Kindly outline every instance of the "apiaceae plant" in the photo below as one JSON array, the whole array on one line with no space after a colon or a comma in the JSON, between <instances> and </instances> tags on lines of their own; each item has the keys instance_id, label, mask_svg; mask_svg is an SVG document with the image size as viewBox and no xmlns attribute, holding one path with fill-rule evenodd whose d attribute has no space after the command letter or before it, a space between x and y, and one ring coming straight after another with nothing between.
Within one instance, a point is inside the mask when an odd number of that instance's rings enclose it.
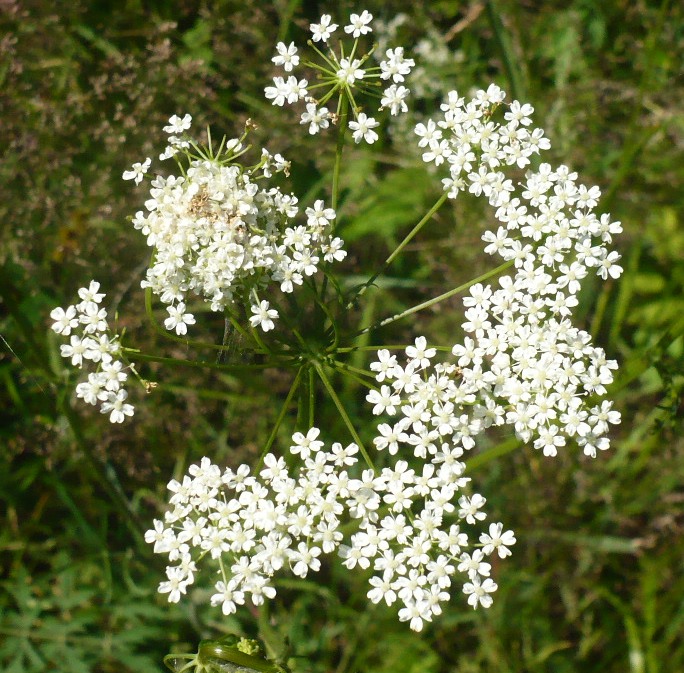
<instances>
[{"instance_id":1,"label":"apiaceae plant","mask_svg":"<svg viewBox=\"0 0 684 673\"><path fill-rule=\"evenodd\" d=\"M200 574L211 577L210 607L228 616L245 606L276 599L275 576L288 573L305 579L320 569L323 556L336 555L343 567L368 573L368 601L394 606L399 620L417 632L438 617L453 592L461 591L472 608L491 606L497 587L490 557L507 558L517 540L503 522L487 522L486 498L473 487L464 459L491 427L507 426L520 440L549 458L576 447L589 457L609 448L608 427L621 419L605 396L617 365L571 320L582 283L589 276L618 278L620 255L610 248L621 224L598 212L600 189L583 184L570 168L540 160L550 142L532 120L533 108L492 84L467 98L450 90L436 115L415 125L415 144L442 187L440 197L366 281L351 287L343 281L346 250L339 235L340 168L346 142L373 144L378 138L378 113L391 119L408 111L413 60L401 46L378 52L371 44L372 16L365 10L340 27L326 14L314 25L304 54L295 44L278 43L273 62L282 72L264 92L274 106L299 105L301 125L335 152L328 196L307 204L279 186L289 173L290 160L249 146L250 122L240 138L200 141L192 131L191 115L171 117L165 129L169 140L158 159L176 166L155 173L148 157L122 175L138 185L149 181L149 195L132 220L151 248L151 260L143 281L147 311L157 330L180 342L205 348L191 337L196 320L189 302L204 302L241 336L244 351L259 357L251 364L211 364L227 370L279 368L291 372L291 384L274 426L254 464L219 466L208 455L169 485L169 506L162 519L154 521L145 538L169 563L158 589L173 603L182 600ZM483 235L484 251L497 260L490 272L372 325L349 324L365 294L446 202L465 192L488 201L494 225ZM76 386L76 395L118 423L131 421L136 396L127 392L138 362L174 360L137 351L110 325L98 282L79 289L80 303L52 311L53 329L67 340L61 354L89 374ZM462 341L439 344L420 334L410 344L362 346L376 354L368 369L353 366L345 359L375 327L395 322L456 295L463 294ZM352 420L333 382L339 374L364 393L367 418ZM346 428L346 437L329 437L320 429L331 426L315 402L318 392L327 396ZM284 446L277 446L281 425L298 400L299 428ZM166 306L163 327L154 321L154 301Z\"/></svg>"}]
</instances>

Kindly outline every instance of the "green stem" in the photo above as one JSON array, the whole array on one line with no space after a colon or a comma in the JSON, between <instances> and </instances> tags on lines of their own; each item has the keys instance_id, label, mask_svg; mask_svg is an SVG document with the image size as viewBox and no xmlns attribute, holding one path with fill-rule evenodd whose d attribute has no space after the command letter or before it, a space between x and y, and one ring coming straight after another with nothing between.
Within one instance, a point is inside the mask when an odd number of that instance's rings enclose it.
<instances>
[{"instance_id":1,"label":"green stem","mask_svg":"<svg viewBox=\"0 0 684 673\"><path fill-rule=\"evenodd\" d=\"M374 329L390 324L424 309L428 308L442 301L462 292L472 286L500 273L513 265L514 261L508 261L494 269L487 272L449 291L397 314L359 330L353 338L360 336ZM386 345L382 348L388 348Z\"/></svg>"},{"instance_id":2,"label":"green stem","mask_svg":"<svg viewBox=\"0 0 684 673\"><path fill-rule=\"evenodd\" d=\"M231 371L238 372L260 369L277 368L285 364L284 362L272 361L268 363L234 364L224 365L211 362L197 361L168 357L156 356L142 353L135 349L124 347L122 349L123 353L129 355L132 360L141 360L173 365L212 369L231 372Z\"/></svg>"},{"instance_id":3,"label":"green stem","mask_svg":"<svg viewBox=\"0 0 684 673\"><path fill-rule=\"evenodd\" d=\"M386 345L370 345L362 346L340 347L334 352L339 353L347 353L361 351L377 351L385 349L388 350L403 350L408 346L405 344L396 344Z\"/></svg>"},{"instance_id":4,"label":"green stem","mask_svg":"<svg viewBox=\"0 0 684 673\"><path fill-rule=\"evenodd\" d=\"M239 322L238 317L230 308L231 307L226 306L225 310L228 316L230 322L233 326L242 336L248 340L250 339L250 335L245 329Z\"/></svg>"},{"instance_id":5,"label":"green stem","mask_svg":"<svg viewBox=\"0 0 684 673\"><path fill-rule=\"evenodd\" d=\"M319 376L340 414L351 435L358 447L368 467L375 472L375 467L351 421L329 378L326 374L322 365L316 361L312 362Z\"/></svg>"},{"instance_id":6,"label":"green stem","mask_svg":"<svg viewBox=\"0 0 684 673\"><path fill-rule=\"evenodd\" d=\"M355 367L346 363L334 359L335 368L338 370L343 370L355 373L359 375L372 378L374 381L375 375L371 372L367 370Z\"/></svg>"},{"instance_id":7,"label":"green stem","mask_svg":"<svg viewBox=\"0 0 684 673\"><path fill-rule=\"evenodd\" d=\"M314 427L315 413L315 386L314 371L310 366L308 369L308 390L309 398L308 409L309 413L308 418L308 424L309 428Z\"/></svg>"},{"instance_id":8,"label":"green stem","mask_svg":"<svg viewBox=\"0 0 684 673\"><path fill-rule=\"evenodd\" d=\"M338 108L338 133L337 138L335 160L333 172L332 197L332 206L333 210L337 211L338 205L340 186L339 182L340 178L341 164L348 119L348 113L349 103L346 95L341 93Z\"/></svg>"},{"instance_id":9,"label":"green stem","mask_svg":"<svg viewBox=\"0 0 684 673\"><path fill-rule=\"evenodd\" d=\"M342 366L343 367L336 367L335 370L338 371L349 379L369 390L378 390L378 387L372 383L367 379L365 379ZM345 363L341 363L342 365Z\"/></svg>"},{"instance_id":10,"label":"green stem","mask_svg":"<svg viewBox=\"0 0 684 673\"><path fill-rule=\"evenodd\" d=\"M355 302L361 297L380 275L384 273L394 260L402 251L406 246L420 231L445 202L449 196L445 191L425 215L414 227L404 239L383 263L382 267L367 280L356 293L351 301L347 304L347 309L352 308Z\"/></svg>"},{"instance_id":11,"label":"green stem","mask_svg":"<svg viewBox=\"0 0 684 673\"><path fill-rule=\"evenodd\" d=\"M265 446L261 454L254 472L259 472L264 459L274 442L283 420L294 396L299 386L302 374L303 367L298 370L298 371L288 393L279 413L274 426L268 438Z\"/></svg>"}]
</instances>

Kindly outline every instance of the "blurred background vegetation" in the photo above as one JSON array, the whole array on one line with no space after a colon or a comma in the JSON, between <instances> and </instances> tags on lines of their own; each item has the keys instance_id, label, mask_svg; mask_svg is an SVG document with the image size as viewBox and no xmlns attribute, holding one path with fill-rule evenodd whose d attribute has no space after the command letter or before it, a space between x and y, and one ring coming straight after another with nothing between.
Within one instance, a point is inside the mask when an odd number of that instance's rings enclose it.
<instances>
[{"instance_id":1,"label":"blurred background vegetation","mask_svg":"<svg viewBox=\"0 0 684 673\"><path fill-rule=\"evenodd\" d=\"M170 649L193 651L199 639L229 632L260 636L277 653L289 649L295 671L648 673L684 671L684 453L682 399L684 380L684 89L680 75L684 53L684 9L680 3L651 0L369 1L362 5L291 0L112 0L63 2L0 0L0 558L0 670L17 673L53 671L152 672ZM130 163L158 154L163 142L161 126L171 114L192 113L196 125L235 135L251 117L260 141L293 160L292 190L301 195L327 171L334 139L293 132L294 112L270 107L262 96L277 39L305 41L308 23L328 11L339 20L365 7L386 23L377 37L394 36L419 62L417 117L436 108L441 93L454 87L463 93L495 82L536 109L534 118L553 142L547 161L567 164L604 192L601 207L623 222L625 232L618 242L626 273L617 281L586 286L577 319L622 367L611 393L623 414L611 451L592 461L571 450L551 461L501 436L482 448L501 447L501 459L473 468L493 519L505 521L519 537L513 557L494 570L500 587L493 609L473 612L457 594L441 619L419 635L397 621L395 610L367 604L365 578L327 564L317 583L281 581L278 600L267 611L245 611L228 620L206 606L208 592L202 589L177 607L155 595L164 565L153 558L139 536L164 507L166 482L204 454L225 465L254 460L277 410L272 394L288 391L287 375L274 373L243 381L231 376L146 367L143 374L161 383L151 396L134 389L135 419L119 427L72 401L75 374L64 367L47 318L52 307L72 303L76 289L96 277L133 343L149 352L193 358L196 354L158 339L145 321L139 281L149 259L144 242L129 223L144 198L120 177ZM368 273L436 198L439 181L426 172L409 141L410 124L391 130L372 151L357 149L346 154L340 222L351 253L344 267L351 278ZM427 298L488 268L479 237L493 217L479 202L462 197L438 215L364 304L364 321ZM369 338L396 343L422 333L435 343L452 344L460 337L460 299ZM198 321L206 339L221 340L222 324L208 313Z\"/></svg>"}]
</instances>

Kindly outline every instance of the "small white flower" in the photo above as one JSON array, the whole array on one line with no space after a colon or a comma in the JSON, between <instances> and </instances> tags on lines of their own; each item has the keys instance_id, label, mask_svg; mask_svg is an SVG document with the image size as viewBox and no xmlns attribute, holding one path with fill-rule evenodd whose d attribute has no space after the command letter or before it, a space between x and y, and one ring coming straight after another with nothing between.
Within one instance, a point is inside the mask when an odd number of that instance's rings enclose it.
<instances>
[{"instance_id":1,"label":"small white flower","mask_svg":"<svg viewBox=\"0 0 684 673\"><path fill-rule=\"evenodd\" d=\"M309 458L312 452L314 453L320 450L324 443L316 438L320 435L320 429L313 427L304 435L300 432L295 433L292 438L294 443L290 448L291 453L294 455L300 455L303 460Z\"/></svg>"},{"instance_id":2,"label":"small white flower","mask_svg":"<svg viewBox=\"0 0 684 673\"><path fill-rule=\"evenodd\" d=\"M415 60L404 58L404 53L403 48L399 47L395 49L386 51L387 61L383 60L380 65L382 71L380 76L383 80L392 79L396 84L404 81L405 76L409 75L415 64Z\"/></svg>"},{"instance_id":3,"label":"small white flower","mask_svg":"<svg viewBox=\"0 0 684 673\"><path fill-rule=\"evenodd\" d=\"M384 91L381 103L382 108L389 107L391 115L397 115L401 112L408 112L408 107L405 101L410 92L406 87L393 84Z\"/></svg>"},{"instance_id":4,"label":"small white flower","mask_svg":"<svg viewBox=\"0 0 684 673\"><path fill-rule=\"evenodd\" d=\"M349 25L345 26L344 31L347 33L352 35L352 37L357 38L362 35L372 32L372 28L368 25L372 20L373 16L366 10L364 10L361 15L355 14L356 13L351 14L349 21L350 21Z\"/></svg>"},{"instance_id":5,"label":"small white flower","mask_svg":"<svg viewBox=\"0 0 684 673\"><path fill-rule=\"evenodd\" d=\"M50 316L55 322L52 326L52 330L58 334L69 336L72 329L75 329L79 324L79 319L76 314L76 308L73 306L68 306L66 311L59 306L51 311Z\"/></svg>"},{"instance_id":6,"label":"small white flower","mask_svg":"<svg viewBox=\"0 0 684 673\"><path fill-rule=\"evenodd\" d=\"M286 46L283 42L279 42L276 46L278 54L271 59L276 66L282 66L286 72L290 72L298 65L300 60L294 42L291 42L289 46Z\"/></svg>"},{"instance_id":7,"label":"small white flower","mask_svg":"<svg viewBox=\"0 0 684 673\"><path fill-rule=\"evenodd\" d=\"M115 423L122 423L126 416L133 416L134 412L134 407L130 404L126 403L127 393L125 390L121 389L116 392L110 392L107 396L106 400L102 405L100 411L104 414L110 413L110 422Z\"/></svg>"},{"instance_id":8,"label":"small white flower","mask_svg":"<svg viewBox=\"0 0 684 673\"><path fill-rule=\"evenodd\" d=\"M99 282L92 280L87 288L85 287L79 289L78 294L84 303L89 304L87 303L99 304L105 296L105 294L99 292L100 284Z\"/></svg>"},{"instance_id":9,"label":"small white flower","mask_svg":"<svg viewBox=\"0 0 684 673\"><path fill-rule=\"evenodd\" d=\"M274 309L270 309L270 304L267 300L262 300L259 305L252 305L251 310L253 314L250 318L250 324L254 327L259 326L265 332L272 330L275 326L274 319L278 318L278 311Z\"/></svg>"},{"instance_id":10,"label":"small white flower","mask_svg":"<svg viewBox=\"0 0 684 673\"><path fill-rule=\"evenodd\" d=\"M503 532L503 525L500 523L492 523L489 527L489 534L483 533L480 536L480 541L483 545L482 551L486 555L490 555L496 550L500 558L505 558L513 553L507 548L517 542L513 531L509 531Z\"/></svg>"},{"instance_id":11,"label":"small white flower","mask_svg":"<svg viewBox=\"0 0 684 673\"><path fill-rule=\"evenodd\" d=\"M313 208L307 208L305 212L307 216L308 224L316 228L323 228L329 225L331 221L337 217L334 209L330 208L326 208L323 200L317 200L314 204Z\"/></svg>"},{"instance_id":12,"label":"small white flower","mask_svg":"<svg viewBox=\"0 0 684 673\"><path fill-rule=\"evenodd\" d=\"M182 119L176 115L170 116L168 125L163 128L164 132L170 135L182 134L186 130L190 129L192 121L192 116L186 113Z\"/></svg>"},{"instance_id":13,"label":"small white flower","mask_svg":"<svg viewBox=\"0 0 684 673\"><path fill-rule=\"evenodd\" d=\"M351 61L345 58L340 61L340 67L336 73L339 81L346 84L350 85L350 86L354 84L356 80L363 80L366 71L360 68L361 62L358 58Z\"/></svg>"},{"instance_id":14,"label":"small white flower","mask_svg":"<svg viewBox=\"0 0 684 673\"><path fill-rule=\"evenodd\" d=\"M151 158L147 158L143 163L134 163L131 170L125 171L122 176L124 180L133 180L137 184L141 183L151 164Z\"/></svg>"},{"instance_id":15,"label":"small white flower","mask_svg":"<svg viewBox=\"0 0 684 673\"><path fill-rule=\"evenodd\" d=\"M396 413L396 406L400 404L401 400L400 395L394 394L389 386L383 385L379 391L375 390L371 390L366 397L367 401L374 405L373 412L374 415L379 415L386 412L387 413L392 414Z\"/></svg>"},{"instance_id":16,"label":"small white flower","mask_svg":"<svg viewBox=\"0 0 684 673\"><path fill-rule=\"evenodd\" d=\"M187 335L187 326L195 324L195 319L193 314L186 312L186 306L184 302L180 302L175 306L166 307L170 317L165 319L164 324L167 330L171 331L175 329L177 335Z\"/></svg>"},{"instance_id":17,"label":"small white flower","mask_svg":"<svg viewBox=\"0 0 684 673\"><path fill-rule=\"evenodd\" d=\"M82 367L84 355L88 347L87 342L76 335L72 335L70 339L70 344L65 344L60 346L60 351L63 358L70 358L73 366Z\"/></svg>"},{"instance_id":18,"label":"small white flower","mask_svg":"<svg viewBox=\"0 0 684 673\"><path fill-rule=\"evenodd\" d=\"M373 129L379 126L379 122L363 113L359 113L357 120L349 122L349 128L354 131L353 136L355 142L358 143L363 139L370 144L374 143L378 139L378 135Z\"/></svg>"},{"instance_id":19,"label":"small white flower","mask_svg":"<svg viewBox=\"0 0 684 673\"><path fill-rule=\"evenodd\" d=\"M300 124L309 124L309 133L313 135L319 132L319 130L328 128L330 123L329 121L330 115L328 109L323 107L318 110L315 103L307 103L305 112L301 116Z\"/></svg>"},{"instance_id":20,"label":"small white flower","mask_svg":"<svg viewBox=\"0 0 684 673\"><path fill-rule=\"evenodd\" d=\"M485 579L481 584L480 577L473 577L470 582L465 584L463 588L463 593L469 596L468 603L475 609L480 605L485 608L491 607L493 600L489 594L497 590L498 586L489 578Z\"/></svg>"},{"instance_id":21,"label":"small white flower","mask_svg":"<svg viewBox=\"0 0 684 673\"><path fill-rule=\"evenodd\" d=\"M310 24L310 29L312 33L312 38L314 42L322 41L326 42L334 31L338 28L338 24L332 24L331 21L332 20L331 15L325 14L321 16L320 24Z\"/></svg>"}]
</instances>

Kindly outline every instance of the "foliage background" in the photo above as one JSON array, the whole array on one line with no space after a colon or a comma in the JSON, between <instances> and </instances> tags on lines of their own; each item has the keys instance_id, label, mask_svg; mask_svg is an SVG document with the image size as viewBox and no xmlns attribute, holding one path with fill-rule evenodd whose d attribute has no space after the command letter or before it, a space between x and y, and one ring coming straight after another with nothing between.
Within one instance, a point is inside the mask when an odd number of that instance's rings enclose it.
<instances>
[{"instance_id":1,"label":"foliage background","mask_svg":"<svg viewBox=\"0 0 684 673\"><path fill-rule=\"evenodd\" d=\"M456 595L442 619L420 635L399 624L393 610L367 606L363 577L351 578L334 565L326 566L319 583L283 582L271 613L246 611L229 621L202 607L206 594L172 607L154 593L163 569L138 536L163 506L166 482L204 454L231 465L257 456L273 415L273 393L288 390L282 374L245 381L195 372L147 369L161 384L145 401L139 393L135 420L119 428L72 403L73 373L64 368L46 319L51 307L69 304L76 290L93 276L101 281L127 332L146 350L193 356L156 338L143 319L140 279L148 254L127 220L141 200L119 176L129 164L159 151L163 122L173 113L191 112L199 129L206 124L233 135L249 116L259 123L262 140L298 163L291 186L297 194L323 174L329 161L318 142L291 131L295 118L266 104L262 96L277 39L303 41L302 28L328 10L341 17L360 6L288 0L140 0L55 3L36 0L1 0L0 5L0 411L0 669L10 672L56 671L157 672L168 649L193 649L200 638L230 632L258 635L278 654L288 645L296 671L542 672L654 672L684 670L684 542L682 404L684 377L684 249L683 202L684 89L678 76L684 54L684 11L679 3L637 0L367 2L364 7L386 20L403 11L411 18L399 32L407 50L430 30L449 51L446 61L426 63L429 80L465 92L493 81L536 108L535 119L552 140L551 162L568 164L604 192L602 207L624 223L625 233L619 242L626 272L619 281L585 289L578 320L623 368L612 392L624 417L609 453L591 461L571 453L546 461L527 447L508 453L511 442L500 436L502 458L475 469L493 516L515 529L519 541L513 557L495 571L500 588L492 610L474 612ZM343 236L350 244L349 275L366 274L406 232L436 193L435 181L426 174L399 130L372 153L356 150L346 156ZM465 197L439 216L371 295L364 320L447 289L485 269L479 238L491 215ZM419 333L446 345L459 338L459 300L372 339L407 341ZM221 327L209 314L200 321L208 339L220 339ZM420 105L426 114L436 102L428 96Z\"/></svg>"}]
</instances>

